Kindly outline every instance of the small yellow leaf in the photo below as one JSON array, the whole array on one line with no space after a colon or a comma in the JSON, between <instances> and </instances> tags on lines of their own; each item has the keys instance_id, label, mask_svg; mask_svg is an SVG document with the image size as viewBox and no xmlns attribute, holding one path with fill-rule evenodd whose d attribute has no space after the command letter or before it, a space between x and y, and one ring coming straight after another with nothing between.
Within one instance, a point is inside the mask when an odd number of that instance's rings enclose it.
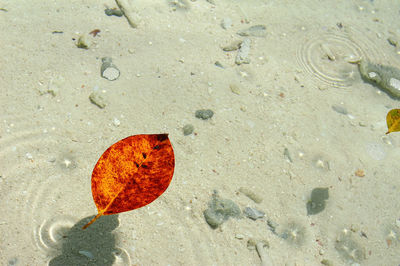
<instances>
[{"instance_id":1,"label":"small yellow leaf","mask_svg":"<svg viewBox=\"0 0 400 266\"><path fill-rule=\"evenodd\" d=\"M389 111L386 118L388 130L386 133L387 134L394 132L400 131L400 109L393 109Z\"/></svg>"}]
</instances>

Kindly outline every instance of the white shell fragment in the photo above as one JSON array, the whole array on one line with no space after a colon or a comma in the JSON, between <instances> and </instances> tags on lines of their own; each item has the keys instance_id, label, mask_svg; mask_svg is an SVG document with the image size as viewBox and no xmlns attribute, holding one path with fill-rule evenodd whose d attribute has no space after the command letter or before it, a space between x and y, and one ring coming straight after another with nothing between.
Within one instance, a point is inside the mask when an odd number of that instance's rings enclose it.
<instances>
[{"instance_id":1,"label":"white shell fragment","mask_svg":"<svg viewBox=\"0 0 400 266\"><path fill-rule=\"evenodd\" d=\"M113 81L119 78L120 74L120 72L118 68L112 63L112 59L109 57L106 57L102 58L101 72L101 76L106 79L112 81Z\"/></svg>"}]
</instances>

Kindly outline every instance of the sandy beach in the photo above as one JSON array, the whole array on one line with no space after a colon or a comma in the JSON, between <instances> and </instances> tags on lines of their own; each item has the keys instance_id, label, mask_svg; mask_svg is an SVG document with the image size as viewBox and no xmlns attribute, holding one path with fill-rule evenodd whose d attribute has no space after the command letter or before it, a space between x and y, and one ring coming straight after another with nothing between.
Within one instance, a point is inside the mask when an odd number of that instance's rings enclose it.
<instances>
[{"instance_id":1,"label":"sandy beach","mask_svg":"<svg viewBox=\"0 0 400 266\"><path fill-rule=\"evenodd\" d=\"M397 172L400 155L400 132L387 133L386 116L391 109L400 108L399 100L361 77L358 64L359 59L400 69L400 8L392 1L355 0L347 1L190 0L52 1L0 1L0 213L0 265L333 265L398 265L400 261L400 180ZM144 207L123 213L101 217L86 230L81 229L97 212L91 189L91 175L96 162L105 150L117 141L133 135L167 133L175 154L174 175L168 188L158 199ZM198 110L210 110L211 117L198 117ZM213 226L206 216L210 213L218 220Z\"/></svg>"}]
</instances>

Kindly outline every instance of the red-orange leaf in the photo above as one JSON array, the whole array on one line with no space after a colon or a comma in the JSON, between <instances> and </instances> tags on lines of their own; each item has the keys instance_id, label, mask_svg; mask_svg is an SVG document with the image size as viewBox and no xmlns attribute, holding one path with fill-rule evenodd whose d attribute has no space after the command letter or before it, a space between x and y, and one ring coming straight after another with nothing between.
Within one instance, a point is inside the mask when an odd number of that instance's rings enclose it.
<instances>
[{"instance_id":1,"label":"red-orange leaf","mask_svg":"<svg viewBox=\"0 0 400 266\"><path fill-rule=\"evenodd\" d=\"M166 190L170 183L174 172L174 154L173 149L167 134L153 134L149 135L139 135L131 136L119 141L108 148L102 155L95 166L92 175L92 192L93 198L98 210L98 215L82 228L86 228L91 224L100 216L114 214L132 210L142 207L150 203L156 199Z\"/></svg>"}]
</instances>

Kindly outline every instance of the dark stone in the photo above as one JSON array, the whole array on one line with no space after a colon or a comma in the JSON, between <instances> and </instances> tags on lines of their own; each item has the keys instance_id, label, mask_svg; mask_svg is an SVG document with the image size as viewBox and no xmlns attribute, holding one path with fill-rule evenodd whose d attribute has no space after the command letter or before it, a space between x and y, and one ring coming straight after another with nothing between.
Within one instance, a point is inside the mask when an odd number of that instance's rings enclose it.
<instances>
[{"instance_id":1,"label":"dark stone","mask_svg":"<svg viewBox=\"0 0 400 266\"><path fill-rule=\"evenodd\" d=\"M218 194L213 194L213 199L209 203L209 208L203 212L206 221L214 230L218 227L224 222L229 219L229 217L237 218L241 216L241 211L237 204L232 201L233 200L219 198Z\"/></svg>"},{"instance_id":2,"label":"dark stone","mask_svg":"<svg viewBox=\"0 0 400 266\"><path fill-rule=\"evenodd\" d=\"M208 109L199 109L201 110L197 110L195 113L196 118L203 119L203 120L207 120L211 118L214 114L214 112L212 110Z\"/></svg>"}]
</instances>

